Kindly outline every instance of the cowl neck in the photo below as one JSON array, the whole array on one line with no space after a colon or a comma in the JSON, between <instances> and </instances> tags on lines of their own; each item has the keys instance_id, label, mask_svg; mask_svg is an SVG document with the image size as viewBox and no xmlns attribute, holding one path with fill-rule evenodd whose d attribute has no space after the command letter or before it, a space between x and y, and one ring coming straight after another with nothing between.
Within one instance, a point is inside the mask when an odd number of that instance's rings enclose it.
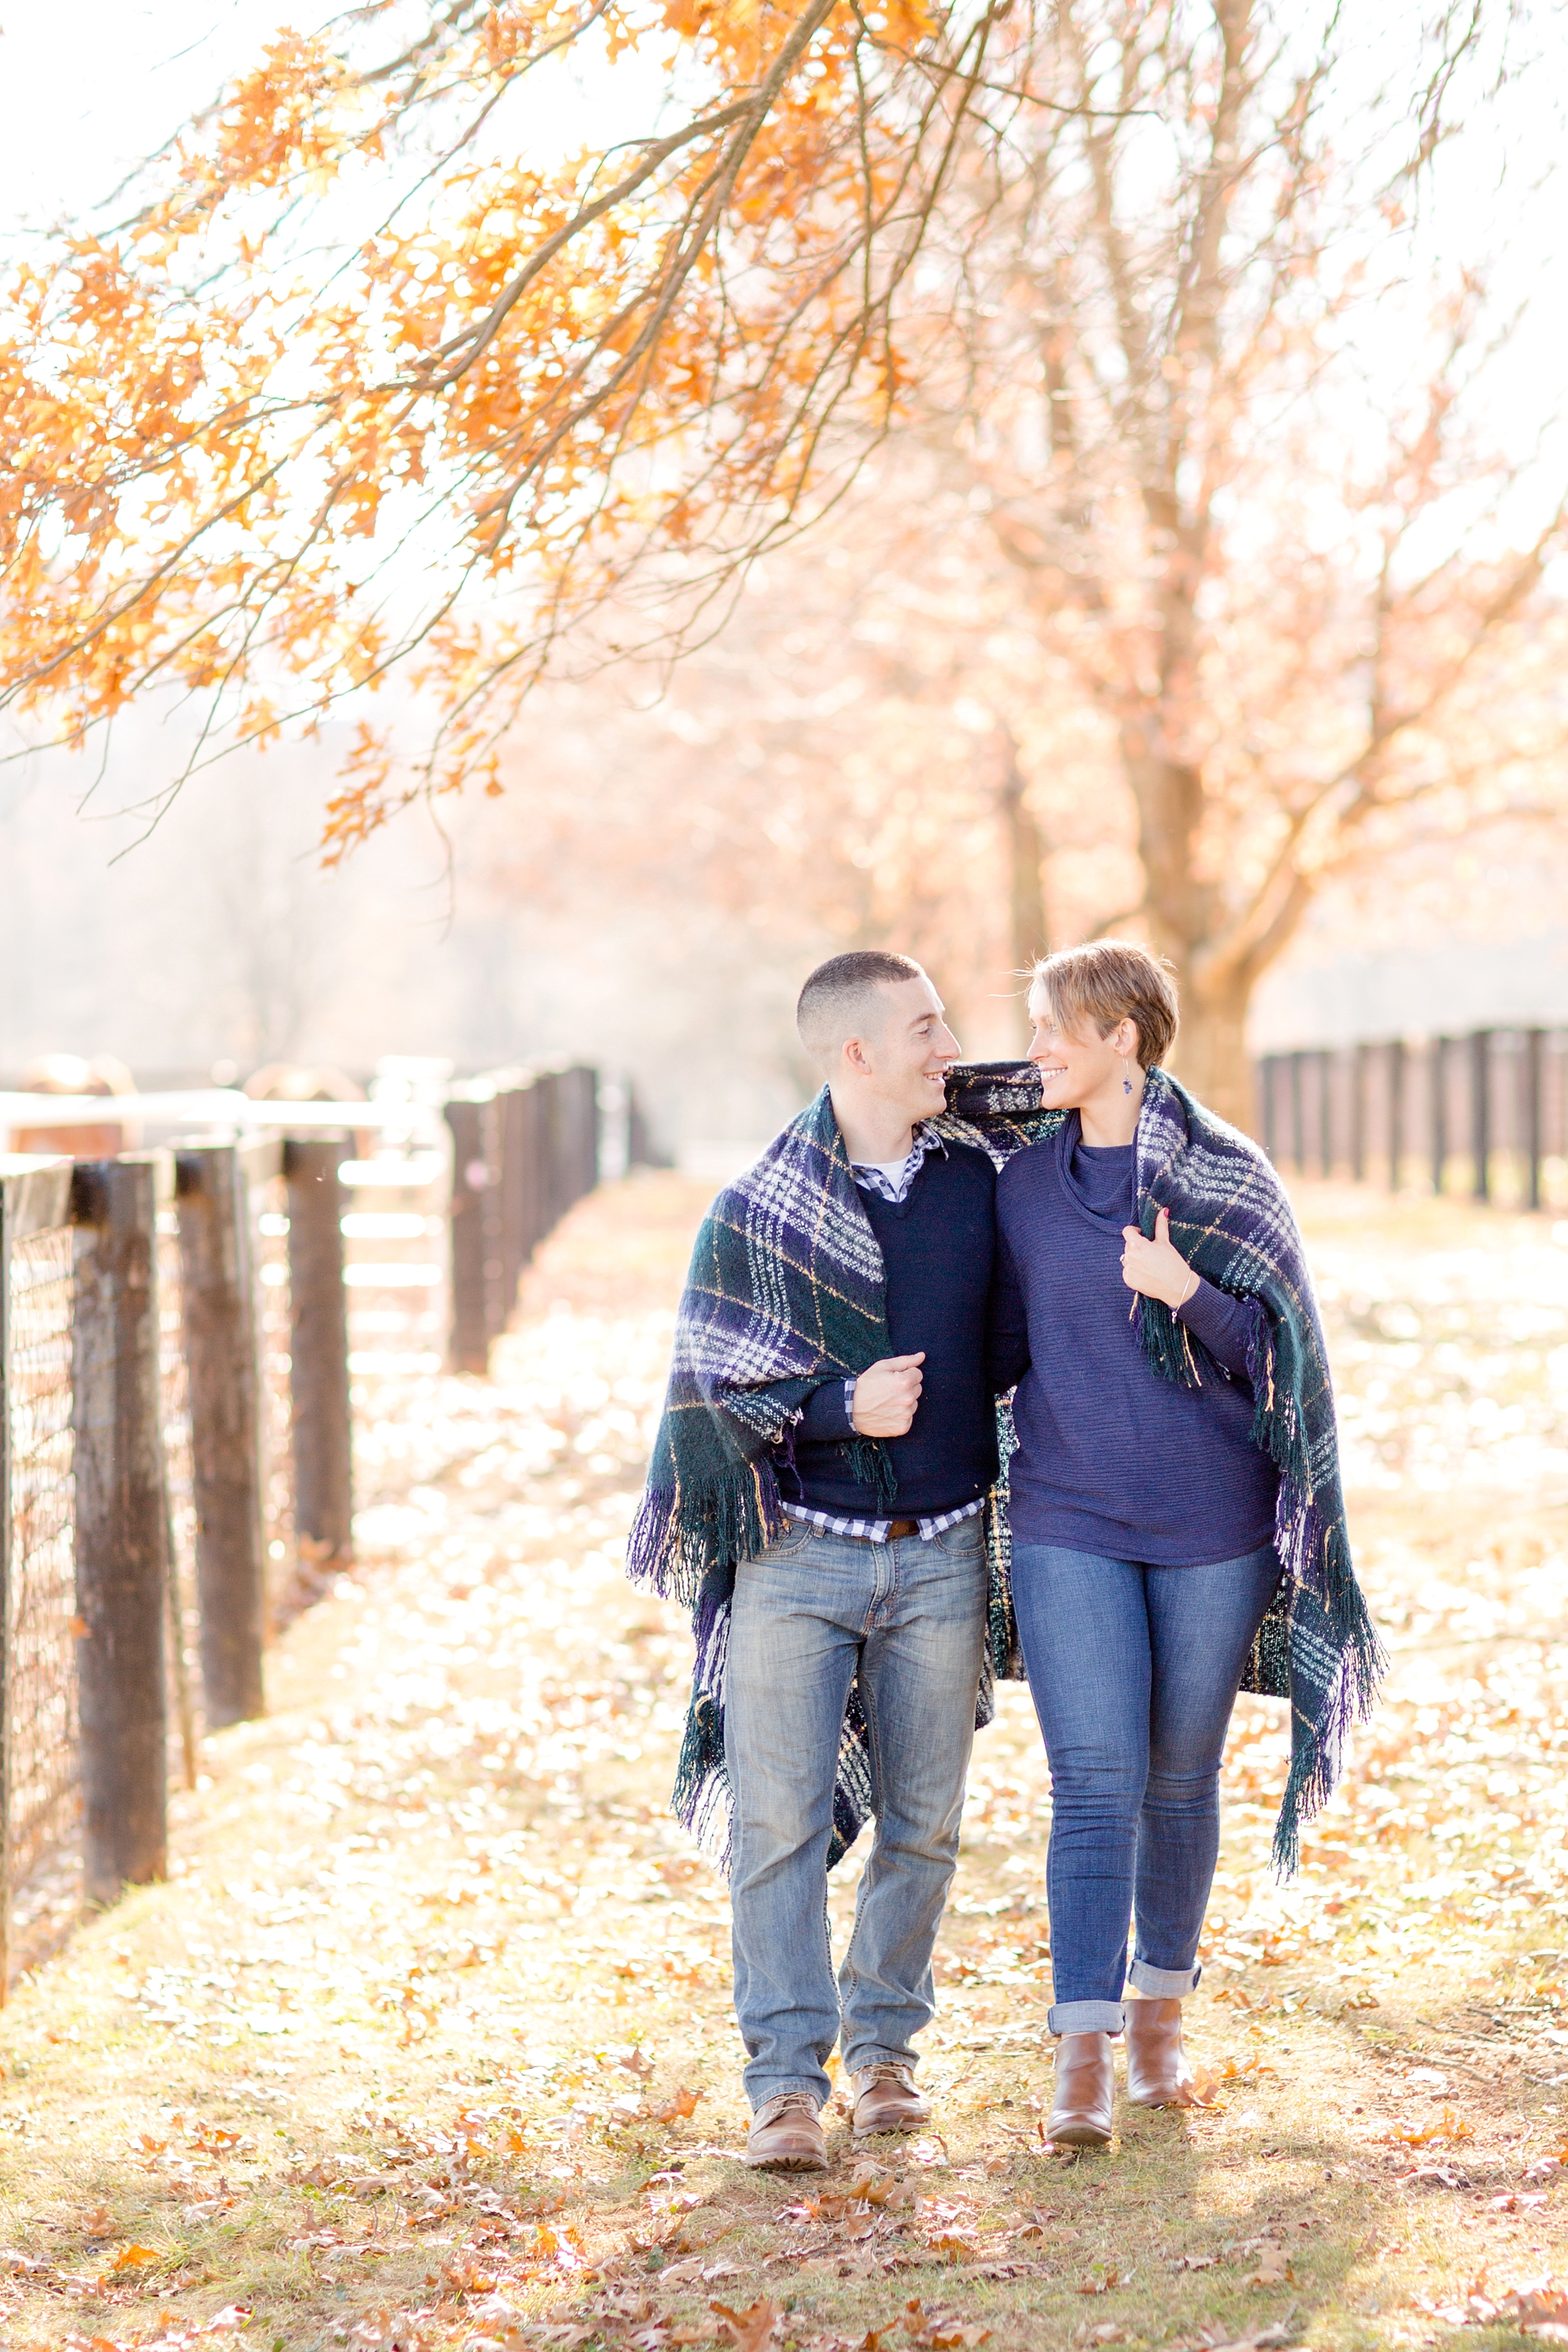
<instances>
[{"instance_id":1,"label":"cowl neck","mask_svg":"<svg viewBox=\"0 0 1568 2352\"><path fill-rule=\"evenodd\" d=\"M1079 1112L1072 1110L1060 1131L1060 1167L1063 1181L1078 1206L1096 1223L1118 1232L1133 1218L1133 1146L1089 1148L1083 1140Z\"/></svg>"}]
</instances>

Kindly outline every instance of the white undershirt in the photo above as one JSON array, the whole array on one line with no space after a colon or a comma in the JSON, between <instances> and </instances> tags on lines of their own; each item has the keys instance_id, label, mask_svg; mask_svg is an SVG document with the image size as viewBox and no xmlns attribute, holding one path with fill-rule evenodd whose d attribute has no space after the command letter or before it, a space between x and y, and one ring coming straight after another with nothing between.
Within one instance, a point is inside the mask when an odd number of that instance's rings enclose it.
<instances>
[{"instance_id":1,"label":"white undershirt","mask_svg":"<svg viewBox=\"0 0 1568 2352\"><path fill-rule=\"evenodd\" d=\"M891 1187L897 1188L901 1181L908 1163L909 1154L904 1154L892 1162L878 1163L854 1162L854 1166L875 1169L883 1175Z\"/></svg>"}]
</instances>

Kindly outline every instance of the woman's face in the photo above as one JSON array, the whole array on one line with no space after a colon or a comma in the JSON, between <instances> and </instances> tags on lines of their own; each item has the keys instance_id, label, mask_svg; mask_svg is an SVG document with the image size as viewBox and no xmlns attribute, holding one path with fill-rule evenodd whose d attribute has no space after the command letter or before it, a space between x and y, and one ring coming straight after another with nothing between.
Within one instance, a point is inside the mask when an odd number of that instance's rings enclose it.
<instances>
[{"instance_id":1,"label":"woman's face","mask_svg":"<svg viewBox=\"0 0 1568 2352\"><path fill-rule=\"evenodd\" d=\"M1043 1107L1049 1109L1079 1108L1097 1096L1119 1089L1124 1075L1137 1078L1135 1024L1124 1020L1103 1040L1090 1022L1080 1034L1059 1027L1046 998L1038 992L1033 992L1028 1005L1033 1034L1027 1057L1040 1074Z\"/></svg>"}]
</instances>

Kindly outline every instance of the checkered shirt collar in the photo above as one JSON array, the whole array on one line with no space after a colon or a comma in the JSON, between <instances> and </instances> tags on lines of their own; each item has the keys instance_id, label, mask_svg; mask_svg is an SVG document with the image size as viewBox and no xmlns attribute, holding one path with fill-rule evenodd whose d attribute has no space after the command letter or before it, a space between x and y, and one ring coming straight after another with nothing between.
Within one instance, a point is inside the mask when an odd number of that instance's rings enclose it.
<instances>
[{"instance_id":1,"label":"checkered shirt collar","mask_svg":"<svg viewBox=\"0 0 1568 2352\"><path fill-rule=\"evenodd\" d=\"M854 1161L850 1163L852 1176L858 1187L897 1205L906 1199L927 1156L933 1150L946 1154L946 1143L927 1122L921 1122L913 1128L911 1147L897 1182L890 1181L881 1167Z\"/></svg>"}]
</instances>

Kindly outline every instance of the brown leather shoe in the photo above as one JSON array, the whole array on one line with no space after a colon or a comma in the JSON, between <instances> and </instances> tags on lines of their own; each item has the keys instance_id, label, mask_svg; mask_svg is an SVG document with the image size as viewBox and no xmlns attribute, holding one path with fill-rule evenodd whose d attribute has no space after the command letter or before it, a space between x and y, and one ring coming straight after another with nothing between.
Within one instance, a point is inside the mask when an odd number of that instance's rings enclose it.
<instances>
[{"instance_id":1,"label":"brown leather shoe","mask_svg":"<svg viewBox=\"0 0 1568 2352\"><path fill-rule=\"evenodd\" d=\"M1134 2104L1152 2107L1192 2105L1194 2074L1182 2044L1181 2000L1173 1998L1143 1998L1126 2001L1124 2028L1127 2053L1127 2084L1129 2099Z\"/></svg>"},{"instance_id":2,"label":"brown leather shoe","mask_svg":"<svg viewBox=\"0 0 1568 2352\"><path fill-rule=\"evenodd\" d=\"M856 2141L876 2135L917 2132L928 2126L931 2110L914 2085L911 2067L902 2063L881 2061L857 2071L851 2078L854 2095L853 2131Z\"/></svg>"},{"instance_id":3,"label":"brown leather shoe","mask_svg":"<svg viewBox=\"0 0 1568 2352\"><path fill-rule=\"evenodd\" d=\"M1112 2133L1114 2079L1110 2035L1102 2032L1063 2033L1058 2040L1053 2107L1046 2127L1046 2137L1055 2144L1069 2146L1105 2146Z\"/></svg>"},{"instance_id":4,"label":"brown leather shoe","mask_svg":"<svg viewBox=\"0 0 1568 2352\"><path fill-rule=\"evenodd\" d=\"M766 2102L752 2118L745 2152L745 2162L753 2168L787 2171L826 2169L827 2162L826 2141L816 2102L805 2094L782 2094Z\"/></svg>"}]
</instances>

